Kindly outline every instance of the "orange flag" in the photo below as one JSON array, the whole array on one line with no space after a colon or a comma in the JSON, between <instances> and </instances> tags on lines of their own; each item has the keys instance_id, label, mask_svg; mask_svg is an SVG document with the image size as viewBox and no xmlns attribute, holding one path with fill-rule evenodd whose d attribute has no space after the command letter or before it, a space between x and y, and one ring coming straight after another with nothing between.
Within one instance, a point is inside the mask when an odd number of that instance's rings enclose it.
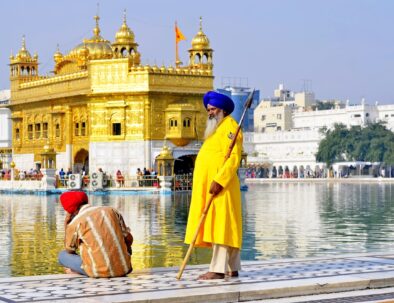
<instances>
[{"instance_id":1,"label":"orange flag","mask_svg":"<svg viewBox=\"0 0 394 303\"><path fill-rule=\"evenodd\" d=\"M177 43L182 40L186 40L186 38L180 30L177 25L177 23L175 23L175 27L176 43Z\"/></svg>"}]
</instances>

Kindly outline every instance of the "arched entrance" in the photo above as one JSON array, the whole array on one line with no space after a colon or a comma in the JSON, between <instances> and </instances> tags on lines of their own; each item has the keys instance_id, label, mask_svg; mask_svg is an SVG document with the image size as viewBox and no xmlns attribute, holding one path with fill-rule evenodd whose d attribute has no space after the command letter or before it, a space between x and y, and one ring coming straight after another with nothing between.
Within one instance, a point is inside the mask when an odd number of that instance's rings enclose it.
<instances>
[{"instance_id":1,"label":"arched entrance","mask_svg":"<svg viewBox=\"0 0 394 303\"><path fill-rule=\"evenodd\" d=\"M74 159L73 168L73 172L76 173L83 171L87 174L89 173L89 153L88 151L84 149L80 149L75 155Z\"/></svg>"},{"instance_id":2,"label":"arched entrance","mask_svg":"<svg viewBox=\"0 0 394 303\"><path fill-rule=\"evenodd\" d=\"M174 174L178 175L185 174L193 173L195 160L196 159L196 155L185 155L175 159L174 168Z\"/></svg>"}]
</instances>

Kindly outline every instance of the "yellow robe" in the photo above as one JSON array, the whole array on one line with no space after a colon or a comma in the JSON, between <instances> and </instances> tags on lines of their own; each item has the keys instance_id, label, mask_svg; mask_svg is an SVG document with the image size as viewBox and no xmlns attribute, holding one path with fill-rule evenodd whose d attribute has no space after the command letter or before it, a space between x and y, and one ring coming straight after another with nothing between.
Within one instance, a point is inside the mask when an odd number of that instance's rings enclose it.
<instances>
[{"instance_id":1,"label":"yellow robe","mask_svg":"<svg viewBox=\"0 0 394 303\"><path fill-rule=\"evenodd\" d=\"M241 161L242 144L243 138L240 130L234 148L230 156L224 164L224 159L230 144L238 126L237 122L230 116L227 116L221 121L216 130L211 136L206 139L200 150L196 159L193 175L193 181L192 196L185 238L185 243L189 245L192 241L203 211L210 197L209 191L211 183L214 180L225 188L215 197L211 205L203 225L200 230L195 246L206 247L211 245L211 243L227 245L233 247L240 248L242 244L242 217L240 185L237 174L237 170Z\"/></svg>"}]
</instances>

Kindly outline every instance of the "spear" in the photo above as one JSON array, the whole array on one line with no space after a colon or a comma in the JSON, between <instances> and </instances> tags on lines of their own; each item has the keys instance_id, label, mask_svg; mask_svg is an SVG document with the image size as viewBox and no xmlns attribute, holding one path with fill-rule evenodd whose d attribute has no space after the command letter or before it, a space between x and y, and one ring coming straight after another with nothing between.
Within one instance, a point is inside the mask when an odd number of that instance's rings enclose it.
<instances>
[{"instance_id":1,"label":"spear","mask_svg":"<svg viewBox=\"0 0 394 303\"><path fill-rule=\"evenodd\" d=\"M176 279L180 280L187 263L189 259L199 233L213 200L215 196L211 195L207 203L201 216L194 235L184 259L177 274ZM246 101L244 106L244 110L240 120L239 124L231 142L228 149L224 162L225 163L230 156L233 149L236 143L236 140L241 128L247 111L251 106L253 100L253 96L255 91L254 89L249 95Z\"/></svg>"}]
</instances>

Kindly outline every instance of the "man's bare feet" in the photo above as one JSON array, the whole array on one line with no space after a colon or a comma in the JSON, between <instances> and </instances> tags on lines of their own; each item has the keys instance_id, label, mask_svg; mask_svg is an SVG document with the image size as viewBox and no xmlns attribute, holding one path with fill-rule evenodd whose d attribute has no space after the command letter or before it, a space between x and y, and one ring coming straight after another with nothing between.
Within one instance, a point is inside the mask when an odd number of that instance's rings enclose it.
<instances>
[{"instance_id":1,"label":"man's bare feet","mask_svg":"<svg viewBox=\"0 0 394 303\"><path fill-rule=\"evenodd\" d=\"M203 274L198 277L198 280L206 280L219 279L223 279L225 278L225 274L223 273L208 272L204 274Z\"/></svg>"},{"instance_id":2,"label":"man's bare feet","mask_svg":"<svg viewBox=\"0 0 394 303\"><path fill-rule=\"evenodd\" d=\"M233 277L238 277L239 275L238 271L233 271L231 272L226 272L226 276Z\"/></svg>"},{"instance_id":3,"label":"man's bare feet","mask_svg":"<svg viewBox=\"0 0 394 303\"><path fill-rule=\"evenodd\" d=\"M76 272L69 268L64 268L65 273L68 274L78 274L78 275L81 273Z\"/></svg>"}]
</instances>

